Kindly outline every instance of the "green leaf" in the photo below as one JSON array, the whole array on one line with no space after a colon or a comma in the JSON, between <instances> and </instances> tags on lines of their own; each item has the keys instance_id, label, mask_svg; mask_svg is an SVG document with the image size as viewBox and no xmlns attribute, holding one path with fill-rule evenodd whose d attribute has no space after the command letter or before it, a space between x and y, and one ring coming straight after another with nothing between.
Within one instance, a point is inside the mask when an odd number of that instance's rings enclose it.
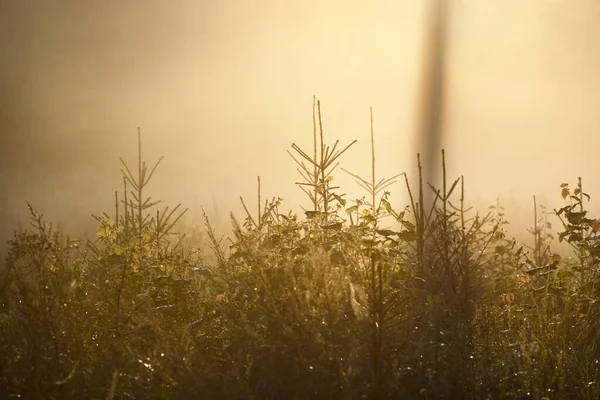
<instances>
[{"instance_id":1,"label":"green leaf","mask_svg":"<svg viewBox=\"0 0 600 400\"><path fill-rule=\"evenodd\" d=\"M401 222L404 227L410 231L415 231L415 225L408 221L403 220Z\"/></svg>"},{"instance_id":2,"label":"green leaf","mask_svg":"<svg viewBox=\"0 0 600 400\"><path fill-rule=\"evenodd\" d=\"M402 211L401 213L396 216L395 217L396 221L402 223L405 215L405 211Z\"/></svg>"},{"instance_id":3,"label":"green leaf","mask_svg":"<svg viewBox=\"0 0 600 400\"><path fill-rule=\"evenodd\" d=\"M587 213L587 211L584 211L580 212L567 212L566 214L567 220L568 220L570 224L577 225L581 224L581 223L583 219Z\"/></svg>"},{"instance_id":4,"label":"green leaf","mask_svg":"<svg viewBox=\"0 0 600 400\"><path fill-rule=\"evenodd\" d=\"M346 209L346 213L351 214L357 212L359 207L358 205L353 205L355 206L349 207L350 208Z\"/></svg>"},{"instance_id":5,"label":"green leaf","mask_svg":"<svg viewBox=\"0 0 600 400\"><path fill-rule=\"evenodd\" d=\"M383 230L377 230L376 232L380 235L388 237L389 236L396 235L397 233L397 232L390 230L385 229Z\"/></svg>"},{"instance_id":6,"label":"green leaf","mask_svg":"<svg viewBox=\"0 0 600 400\"><path fill-rule=\"evenodd\" d=\"M399 240L408 241L406 242L414 241L418 239L418 236L416 232L412 231L407 231L398 233Z\"/></svg>"},{"instance_id":7,"label":"green leaf","mask_svg":"<svg viewBox=\"0 0 600 400\"><path fill-rule=\"evenodd\" d=\"M334 193L333 192L333 197L339 202L342 207L344 207L346 204L346 200L344 199L340 196Z\"/></svg>"},{"instance_id":8,"label":"green leaf","mask_svg":"<svg viewBox=\"0 0 600 400\"><path fill-rule=\"evenodd\" d=\"M364 222L368 224L371 223L376 223L377 221L377 220L373 215L367 214L361 217Z\"/></svg>"},{"instance_id":9,"label":"green leaf","mask_svg":"<svg viewBox=\"0 0 600 400\"><path fill-rule=\"evenodd\" d=\"M110 229L107 225L103 225L99 227L97 231L97 236L100 238L105 238L109 236L110 234Z\"/></svg>"},{"instance_id":10,"label":"green leaf","mask_svg":"<svg viewBox=\"0 0 600 400\"><path fill-rule=\"evenodd\" d=\"M566 212L572 208L572 206L566 206L562 208L557 211L556 213L559 217L562 213Z\"/></svg>"},{"instance_id":11,"label":"green leaf","mask_svg":"<svg viewBox=\"0 0 600 400\"><path fill-rule=\"evenodd\" d=\"M119 246L114 246L112 250L113 254L114 254L119 256L124 254L125 250L123 247Z\"/></svg>"},{"instance_id":12,"label":"green leaf","mask_svg":"<svg viewBox=\"0 0 600 400\"><path fill-rule=\"evenodd\" d=\"M308 246L304 245L301 245L301 246L294 248L292 252L292 255L296 256L297 255L304 255L308 253L309 251L309 250Z\"/></svg>"},{"instance_id":13,"label":"green leaf","mask_svg":"<svg viewBox=\"0 0 600 400\"><path fill-rule=\"evenodd\" d=\"M393 215L394 213L390 204L386 199L382 199L381 202L385 209L389 214Z\"/></svg>"}]
</instances>

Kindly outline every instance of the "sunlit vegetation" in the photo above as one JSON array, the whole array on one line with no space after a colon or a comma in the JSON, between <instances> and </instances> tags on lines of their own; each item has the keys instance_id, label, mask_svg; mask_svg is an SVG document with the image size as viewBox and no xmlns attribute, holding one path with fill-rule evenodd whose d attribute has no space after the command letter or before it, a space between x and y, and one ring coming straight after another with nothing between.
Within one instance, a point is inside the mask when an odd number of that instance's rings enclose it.
<instances>
[{"instance_id":1,"label":"sunlit vegetation","mask_svg":"<svg viewBox=\"0 0 600 400\"><path fill-rule=\"evenodd\" d=\"M113 213L97 216L97 237L94 242L74 241L50 225L30 206L32 228L15 233L0 275L0 393L10 398L39 399L389 399L600 399L600 222L585 213L588 199L580 178L573 186L557 183L557 208L551 212L535 203L531 243L520 244L506 237L503 205L496 203L483 215L467 207L463 179L447 179L444 152L440 188L422 181L422 173L412 185L406 173L388 178L376 176L374 135L371 131L373 164L369 179L337 167L351 143L327 145L320 122L320 104L315 103L314 147L307 152L293 143L290 153L302 178L298 184L307 197L303 216L285 211L282 198L261 199L260 182L255 207L242 200L247 213L242 220L232 215L232 236L218 234L207 216L202 222L205 229L182 236L185 209L161 207L144 192L158 164L150 170L142 159L141 142L136 170L123 163L123 191L116 193ZM362 199L346 199L335 185L334 174L351 173L366 192ZM387 186L399 179L404 181L411 201L406 207L395 208ZM556 254L552 247L557 241L570 243L574 256ZM563 223L554 238L548 217L555 213Z\"/></svg>"}]
</instances>

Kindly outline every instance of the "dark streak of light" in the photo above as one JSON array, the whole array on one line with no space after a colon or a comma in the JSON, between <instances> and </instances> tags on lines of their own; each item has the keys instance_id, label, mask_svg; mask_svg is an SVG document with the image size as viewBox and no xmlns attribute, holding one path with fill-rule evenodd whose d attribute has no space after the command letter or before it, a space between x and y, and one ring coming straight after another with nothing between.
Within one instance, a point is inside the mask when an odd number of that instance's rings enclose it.
<instances>
[{"instance_id":1,"label":"dark streak of light","mask_svg":"<svg viewBox=\"0 0 600 400\"><path fill-rule=\"evenodd\" d=\"M421 153L421 158L423 165L423 171L424 183L428 182L437 187L437 178L439 174L441 155L444 91L446 46L447 16L447 0L431 0L431 6L429 18L427 22L424 49L423 88L419 112L417 145ZM431 204L432 193L427 187L424 191L426 195L426 204Z\"/></svg>"}]
</instances>

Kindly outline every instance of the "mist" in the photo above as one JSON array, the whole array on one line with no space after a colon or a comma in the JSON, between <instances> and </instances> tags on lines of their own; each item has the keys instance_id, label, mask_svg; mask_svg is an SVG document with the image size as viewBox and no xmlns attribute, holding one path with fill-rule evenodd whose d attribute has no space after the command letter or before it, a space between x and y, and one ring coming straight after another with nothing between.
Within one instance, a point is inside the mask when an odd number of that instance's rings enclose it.
<instances>
[{"instance_id":1,"label":"mist","mask_svg":"<svg viewBox=\"0 0 600 400\"><path fill-rule=\"evenodd\" d=\"M15 228L28 226L27 202L75 236L93 234L95 223L90 214L112 213L115 190L123 190L119 157L134 166L137 158L137 127L141 128L143 157L151 167L161 156L165 156L149 186L149 195L171 206L181 203L190 209L190 218L199 222L201 205L226 220L230 210L243 218L239 196L254 205L257 176L261 176L262 198L282 197L284 207L298 211L307 200L295 184L300 178L287 151L294 142L307 151L312 148L312 95L320 99L326 140L344 145L359 140L341 157L341 167L366 177L370 174L370 130L369 107L373 107L378 176L387 178L405 171L415 183L416 152L420 152L418 121L429 2L412 0L363 2L334 0L209 2L205 1L66 1L7 0L0 3L0 240L5 244ZM448 3L442 128L449 180L464 176L467 202L483 209L500 197L511 223L509 234L520 235L533 224L533 194L551 209L563 205L559 185L566 181L573 187L581 175L585 191L592 196L589 209L598 216L600 184L596 175L600 133L600 3L593 0L455 0ZM349 199L362 197L364 193L341 169L333 176ZM403 179L390 188L393 205L401 210L407 203Z\"/></svg>"}]
</instances>

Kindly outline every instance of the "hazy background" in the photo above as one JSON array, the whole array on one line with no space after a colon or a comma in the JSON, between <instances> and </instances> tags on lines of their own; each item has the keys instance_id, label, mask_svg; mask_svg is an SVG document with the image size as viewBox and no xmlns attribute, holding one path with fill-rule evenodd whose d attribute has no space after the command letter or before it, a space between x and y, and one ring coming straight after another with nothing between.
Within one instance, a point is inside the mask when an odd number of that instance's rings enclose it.
<instances>
[{"instance_id":1,"label":"hazy background","mask_svg":"<svg viewBox=\"0 0 600 400\"><path fill-rule=\"evenodd\" d=\"M331 143L340 138L342 146L357 138L359 142L341 159L343 167L367 177L369 173L369 106L374 108L378 169L383 177L406 171L412 180L416 158L416 119L428 1L416 0L231 0L227 1L91 0L0 0L0 240L4 243L19 225L28 226L25 200L73 233L93 233L94 222L89 213L112 212L114 190L122 189L119 156L135 167L138 125L142 130L144 158L152 165L160 156L166 156L149 188L149 194L174 207L179 201L191 209L190 219L198 221L201 204L210 212L217 203L223 220L231 209L240 215L239 195L255 209L256 176L261 175L263 197L282 196L285 207L297 210L305 198L293 182L298 180L294 163L286 152L294 142L309 151L312 147L312 95L321 100L325 133ZM600 141L600 3L596 0L453 0L450 4L444 107L444 140L451 176L465 175L468 202L480 205L492 204L500 195L513 225L509 233L519 235L532 224L532 194L556 209L563 204L558 184L584 178L584 190L592 195L591 210L600 211L600 184L597 173ZM362 191L341 171L334 177L350 197L362 196ZM407 205L402 182L391 188L395 207Z\"/></svg>"}]
</instances>

